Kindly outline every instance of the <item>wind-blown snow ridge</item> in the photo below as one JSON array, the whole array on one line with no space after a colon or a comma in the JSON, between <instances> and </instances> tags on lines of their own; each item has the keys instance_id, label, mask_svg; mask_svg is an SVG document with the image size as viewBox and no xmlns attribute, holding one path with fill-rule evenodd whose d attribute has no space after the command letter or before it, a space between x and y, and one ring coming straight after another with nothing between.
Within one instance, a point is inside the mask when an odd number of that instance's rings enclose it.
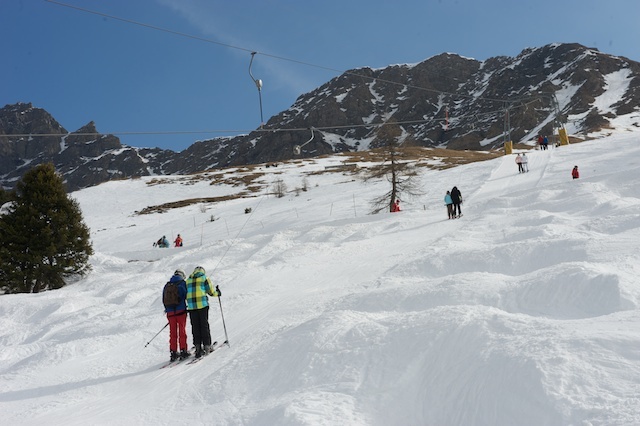
<instances>
[{"instance_id":1,"label":"wind-blown snow ridge","mask_svg":"<svg viewBox=\"0 0 640 426\"><path fill-rule=\"evenodd\" d=\"M352 175L319 172L340 162L332 157L262 169L261 192L212 205L192 205L164 213L138 216L134 212L148 206L197 197L213 197L237 193L244 189L193 177L163 177L111 182L75 192L94 240L93 273L62 290L35 295L0 296L0 415L7 424L169 425L176 423L230 425L497 425L638 424L640 322L637 254L640 250L640 147L634 135L618 136L542 151L528 151L530 173L518 174L513 155L445 170L422 170L420 178L426 196L403 200L401 213L369 215L369 200L388 190L388 181L364 183ZM159 291L175 268L191 269L203 265L223 292L220 305L213 299L209 318L214 339L224 339L221 305L231 344L196 365L157 369L169 357L166 330L144 347L165 324ZM464 194L463 218L447 221L443 194L456 184ZM179 233L185 238L185 248L154 249L151 243L164 234L170 239ZM283 179L291 193L282 199L265 193L275 179ZM581 179L571 180L572 165L580 166ZM294 190L308 180L307 191Z\"/></svg>"}]
</instances>

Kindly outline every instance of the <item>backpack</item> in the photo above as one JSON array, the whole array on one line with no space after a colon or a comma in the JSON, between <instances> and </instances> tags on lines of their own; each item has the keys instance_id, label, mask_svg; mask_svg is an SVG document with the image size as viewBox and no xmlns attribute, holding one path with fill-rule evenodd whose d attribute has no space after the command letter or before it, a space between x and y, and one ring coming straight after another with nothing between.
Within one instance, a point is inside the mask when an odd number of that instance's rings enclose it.
<instances>
[{"instance_id":1,"label":"backpack","mask_svg":"<svg viewBox=\"0 0 640 426\"><path fill-rule=\"evenodd\" d=\"M163 303L165 307L173 307L177 306L181 302L179 294L178 283L176 282L168 282L165 286L163 292Z\"/></svg>"}]
</instances>

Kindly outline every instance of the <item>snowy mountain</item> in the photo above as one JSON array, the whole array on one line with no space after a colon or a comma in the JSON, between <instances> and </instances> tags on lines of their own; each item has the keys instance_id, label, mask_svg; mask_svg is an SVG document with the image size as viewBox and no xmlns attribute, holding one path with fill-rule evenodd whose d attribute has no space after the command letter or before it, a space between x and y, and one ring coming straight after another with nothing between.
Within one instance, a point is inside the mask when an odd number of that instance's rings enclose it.
<instances>
[{"instance_id":1,"label":"snowy mountain","mask_svg":"<svg viewBox=\"0 0 640 426\"><path fill-rule=\"evenodd\" d=\"M324 153L369 149L377 128L364 126L391 121L400 122L403 140L413 145L459 149L493 149L502 147L507 129L512 142L532 141L539 133L551 135L556 127L563 124L571 134L590 135L610 128L640 130L640 64L630 60L601 53L577 44L552 44L540 48L526 49L516 57L497 57L482 61L445 53L411 65L398 65L376 70L365 68L350 71L298 99L293 107L270 120L267 128L301 128L314 126L325 130L321 139L332 148L322 150L318 143L311 145L307 152L314 150ZM285 136L278 132L270 138L272 142Z\"/></svg>"},{"instance_id":2,"label":"snowy mountain","mask_svg":"<svg viewBox=\"0 0 640 426\"><path fill-rule=\"evenodd\" d=\"M100 135L93 122L70 134L44 111L27 104L8 105L0 111L0 184L10 188L30 166L46 161L52 161L65 178L70 191L110 180L138 176L184 174L222 167L283 161L295 158L310 158L342 152L366 151L383 143L377 136L382 123L396 122L399 137L404 145L480 150L501 148L505 140L520 142L532 141L538 134L555 135L559 126L564 126L570 134L583 138L601 137L615 130L640 131L640 63L625 58L613 56L576 44L552 44L538 48L525 49L518 57L495 57L482 62L447 52L415 64L393 65L381 69L361 68L348 71L309 93L301 95L292 107L269 119L265 126L247 135L199 141L181 153L157 149L141 149L124 146L114 135ZM43 134L52 134L46 137L10 137L17 134ZM295 145L304 145L298 154L293 153Z\"/></svg>"},{"instance_id":3,"label":"snowy mountain","mask_svg":"<svg viewBox=\"0 0 640 426\"><path fill-rule=\"evenodd\" d=\"M403 200L401 213L369 215L370 200L388 190L388 181L364 182L355 174L334 171L344 158L335 156L264 167L227 169L195 175L153 177L109 182L75 192L93 236L92 274L58 291L0 296L0 415L6 425L171 425L177 422L200 425L640 425L639 399L640 383L640 263L640 148L636 134L621 133L600 139L543 151L528 151L530 173L518 174L513 154L447 169L422 167L419 174L424 197ZM162 287L176 267L190 271L202 265L222 291L221 299L211 299L210 323L214 339L223 340L226 325L230 344L196 364L160 369L169 356L161 296ZM463 218L448 221L442 197L454 184L463 192ZM186 239L184 248L155 249L151 243L164 234L170 239L179 233ZM269 188L280 178L290 190L284 198L272 197ZM580 179L570 179L573 165L580 167Z\"/></svg>"}]
</instances>

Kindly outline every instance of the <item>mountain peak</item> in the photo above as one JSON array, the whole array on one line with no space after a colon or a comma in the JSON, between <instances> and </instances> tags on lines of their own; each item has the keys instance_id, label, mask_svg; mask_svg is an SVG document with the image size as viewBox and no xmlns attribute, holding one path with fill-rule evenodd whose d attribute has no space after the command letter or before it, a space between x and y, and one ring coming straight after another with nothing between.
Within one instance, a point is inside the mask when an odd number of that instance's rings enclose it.
<instances>
[{"instance_id":1,"label":"mountain peak","mask_svg":"<svg viewBox=\"0 0 640 426\"><path fill-rule=\"evenodd\" d=\"M98 133L96 126L94 121L91 121L79 129L75 132L73 133Z\"/></svg>"}]
</instances>

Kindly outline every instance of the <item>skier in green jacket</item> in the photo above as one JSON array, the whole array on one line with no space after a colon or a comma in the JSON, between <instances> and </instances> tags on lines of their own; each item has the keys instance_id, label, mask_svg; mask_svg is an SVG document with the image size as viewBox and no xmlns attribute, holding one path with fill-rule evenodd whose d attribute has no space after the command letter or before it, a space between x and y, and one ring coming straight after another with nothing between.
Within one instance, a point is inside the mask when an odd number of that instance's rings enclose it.
<instances>
[{"instance_id":1,"label":"skier in green jacket","mask_svg":"<svg viewBox=\"0 0 640 426\"><path fill-rule=\"evenodd\" d=\"M195 346L195 357L198 358L209 353L211 349L212 342L208 318L209 307L208 296L220 297L221 293L217 285L214 291L210 280L207 276L203 267L197 266L186 281L187 293L186 297L187 305L187 309L189 313L193 337L193 342Z\"/></svg>"}]
</instances>

